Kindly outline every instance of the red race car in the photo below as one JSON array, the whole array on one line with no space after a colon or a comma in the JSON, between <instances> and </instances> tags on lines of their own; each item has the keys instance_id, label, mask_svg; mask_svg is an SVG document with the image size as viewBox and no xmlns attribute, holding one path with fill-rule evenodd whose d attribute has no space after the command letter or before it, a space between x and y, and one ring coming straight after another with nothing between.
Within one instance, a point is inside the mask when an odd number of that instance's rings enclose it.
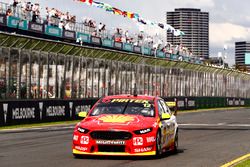
<instances>
[{"instance_id":1,"label":"red race car","mask_svg":"<svg viewBox=\"0 0 250 167\"><path fill-rule=\"evenodd\" d=\"M80 112L78 116L86 118L75 126L73 137L73 143L72 147L74 157L80 157L83 155L101 155L124 156L138 156L159 155L167 151L177 151L178 143L178 126L175 114L171 113L170 109L164 100L159 97L130 95L117 95L115 96L108 96L100 99L92 108L89 112Z\"/></svg>"}]
</instances>

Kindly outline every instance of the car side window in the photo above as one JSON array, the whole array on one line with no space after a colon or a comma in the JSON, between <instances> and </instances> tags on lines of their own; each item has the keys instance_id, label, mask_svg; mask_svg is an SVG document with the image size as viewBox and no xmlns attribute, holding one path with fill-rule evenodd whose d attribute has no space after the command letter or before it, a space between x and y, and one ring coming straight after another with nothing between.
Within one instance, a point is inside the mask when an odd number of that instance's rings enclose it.
<instances>
[{"instance_id":1,"label":"car side window","mask_svg":"<svg viewBox=\"0 0 250 167\"><path fill-rule=\"evenodd\" d=\"M157 106L158 104L158 108L159 116L161 116L163 112L164 113L165 112L162 106L160 101L158 99Z\"/></svg>"},{"instance_id":2,"label":"car side window","mask_svg":"<svg viewBox=\"0 0 250 167\"><path fill-rule=\"evenodd\" d=\"M167 113L171 115L171 112L169 108L163 100L160 100L160 102L163 108L165 113Z\"/></svg>"}]
</instances>

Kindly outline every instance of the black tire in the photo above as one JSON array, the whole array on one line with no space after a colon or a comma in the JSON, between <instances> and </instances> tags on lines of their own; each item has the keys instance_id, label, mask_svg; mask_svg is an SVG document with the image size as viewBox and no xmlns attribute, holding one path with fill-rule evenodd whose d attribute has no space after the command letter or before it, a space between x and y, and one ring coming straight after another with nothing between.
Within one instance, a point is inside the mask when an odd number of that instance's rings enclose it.
<instances>
[{"instance_id":1,"label":"black tire","mask_svg":"<svg viewBox=\"0 0 250 167\"><path fill-rule=\"evenodd\" d=\"M81 155L77 154L73 154L74 158L79 159L83 158L82 157Z\"/></svg>"},{"instance_id":2,"label":"black tire","mask_svg":"<svg viewBox=\"0 0 250 167\"><path fill-rule=\"evenodd\" d=\"M173 153L177 153L178 151L178 143L179 145L178 140L178 129L175 136L174 144Z\"/></svg>"},{"instance_id":3,"label":"black tire","mask_svg":"<svg viewBox=\"0 0 250 167\"><path fill-rule=\"evenodd\" d=\"M158 131L156 137L156 154L157 158L159 156L161 156L162 152L161 138L161 133L162 132Z\"/></svg>"}]
</instances>

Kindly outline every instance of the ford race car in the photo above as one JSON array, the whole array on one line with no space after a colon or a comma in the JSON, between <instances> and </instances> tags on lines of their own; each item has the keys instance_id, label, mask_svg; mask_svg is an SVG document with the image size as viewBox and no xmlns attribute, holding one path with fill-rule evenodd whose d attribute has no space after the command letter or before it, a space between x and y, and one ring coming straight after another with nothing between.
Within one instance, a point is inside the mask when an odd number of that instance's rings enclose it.
<instances>
[{"instance_id":1,"label":"ford race car","mask_svg":"<svg viewBox=\"0 0 250 167\"><path fill-rule=\"evenodd\" d=\"M178 147L178 126L175 114L171 113L170 109L164 100L159 97L148 96L121 95L109 96L100 99L92 108L89 112L79 112L79 117L86 117L74 127L72 150L75 157L80 157L84 155L101 155L124 156L140 156L161 155L163 152L170 151L176 152Z\"/></svg>"}]
</instances>

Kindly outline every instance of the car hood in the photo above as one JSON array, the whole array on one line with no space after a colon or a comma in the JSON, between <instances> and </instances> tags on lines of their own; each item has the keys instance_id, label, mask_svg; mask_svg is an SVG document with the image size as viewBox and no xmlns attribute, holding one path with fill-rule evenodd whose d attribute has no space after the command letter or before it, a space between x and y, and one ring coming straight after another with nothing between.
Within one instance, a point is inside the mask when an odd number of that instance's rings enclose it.
<instances>
[{"instance_id":1,"label":"car hood","mask_svg":"<svg viewBox=\"0 0 250 167\"><path fill-rule=\"evenodd\" d=\"M126 130L126 131L131 129L134 130L152 127L156 122L156 118L152 117L146 117L138 115L130 115L120 114L122 115L116 114L106 114L104 115L94 116L90 116L81 121L80 126L84 128L86 128L90 130L105 130L109 129L116 130Z\"/></svg>"}]
</instances>

